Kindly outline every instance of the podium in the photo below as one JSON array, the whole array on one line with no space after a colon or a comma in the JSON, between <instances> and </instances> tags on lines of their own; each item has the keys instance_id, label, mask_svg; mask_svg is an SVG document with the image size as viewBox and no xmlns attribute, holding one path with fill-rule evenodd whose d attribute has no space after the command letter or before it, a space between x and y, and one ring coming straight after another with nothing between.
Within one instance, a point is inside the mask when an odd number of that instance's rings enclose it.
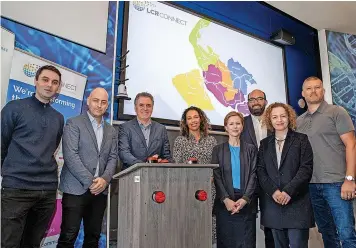
<instances>
[{"instance_id":1,"label":"podium","mask_svg":"<svg viewBox=\"0 0 356 248\"><path fill-rule=\"evenodd\" d=\"M211 185L212 169L218 167L218 165L208 164L179 164L139 163L113 176L113 180L118 180L118 220L117 243L117 248L210 248L212 244L212 204Z\"/></svg>"}]
</instances>

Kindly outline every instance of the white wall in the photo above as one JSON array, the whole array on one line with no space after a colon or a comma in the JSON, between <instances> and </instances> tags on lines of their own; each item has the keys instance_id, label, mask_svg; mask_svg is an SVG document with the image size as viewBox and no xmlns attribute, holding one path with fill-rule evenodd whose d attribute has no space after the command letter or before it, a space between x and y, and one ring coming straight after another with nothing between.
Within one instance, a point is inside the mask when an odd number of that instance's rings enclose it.
<instances>
[{"instance_id":1,"label":"white wall","mask_svg":"<svg viewBox=\"0 0 356 248\"><path fill-rule=\"evenodd\" d=\"M331 87L330 74L328 57L327 46L326 31L327 30L323 29L318 31L319 46L321 63L323 85L325 90L325 100L330 104L332 104L332 96Z\"/></svg>"},{"instance_id":2,"label":"white wall","mask_svg":"<svg viewBox=\"0 0 356 248\"><path fill-rule=\"evenodd\" d=\"M108 1L94 1L90 2L86 1L81 2L73 1L64 2L54 1L31 1L25 2L21 1L17 2L13 1L1 1L1 14L2 16L37 29L74 42L82 45L102 52L106 52L107 21L108 23Z\"/></svg>"}]
</instances>

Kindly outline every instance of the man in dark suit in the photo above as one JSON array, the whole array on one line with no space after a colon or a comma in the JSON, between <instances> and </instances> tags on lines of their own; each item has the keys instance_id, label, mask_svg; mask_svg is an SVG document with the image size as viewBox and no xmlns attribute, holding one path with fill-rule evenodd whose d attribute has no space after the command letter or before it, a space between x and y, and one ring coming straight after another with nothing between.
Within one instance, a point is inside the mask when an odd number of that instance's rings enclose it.
<instances>
[{"instance_id":1,"label":"man in dark suit","mask_svg":"<svg viewBox=\"0 0 356 248\"><path fill-rule=\"evenodd\" d=\"M264 114L265 108L268 102L267 101L265 93L260 90L256 89L248 94L248 104L249 110L251 114L245 117L245 123L243 131L241 135L241 139L250 144L254 144L256 148L259 148L260 141L265 138L270 134L267 129L262 123L262 115ZM272 232L270 228L264 227L265 239L265 248L274 248L274 242Z\"/></svg>"},{"instance_id":2,"label":"man in dark suit","mask_svg":"<svg viewBox=\"0 0 356 248\"><path fill-rule=\"evenodd\" d=\"M167 131L165 127L157 122L151 120L154 104L154 100L152 94L145 92L143 92L136 95L134 102L137 117L132 120L120 125L119 130L119 140L118 144L119 150L119 157L123 164L123 170L137 163L143 163L147 161L148 157L155 157L159 160L166 159L171 162L171 154Z\"/></svg>"},{"instance_id":3,"label":"man in dark suit","mask_svg":"<svg viewBox=\"0 0 356 248\"><path fill-rule=\"evenodd\" d=\"M64 165L61 173L59 190L63 192L62 205L62 216L61 233L58 242L57 248L69 247L73 247L76 240L82 219L84 223L84 240L83 247L98 247L103 217L107 202L107 187L115 171L117 164L117 134L115 128L104 121L103 116L107 109L108 105L108 94L104 88L96 88L91 93L87 101L88 108L88 112L68 120L64 129L63 140L63 145Z\"/></svg>"}]
</instances>

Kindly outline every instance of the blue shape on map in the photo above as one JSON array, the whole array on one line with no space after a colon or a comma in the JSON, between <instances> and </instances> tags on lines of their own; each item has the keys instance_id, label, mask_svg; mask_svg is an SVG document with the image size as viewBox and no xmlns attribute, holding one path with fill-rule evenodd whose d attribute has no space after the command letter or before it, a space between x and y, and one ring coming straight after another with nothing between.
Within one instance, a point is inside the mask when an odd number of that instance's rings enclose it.
<instances>
[{"instance_id":1,"label":"blue shape on map","mask_svg":"<svg viewBox=\"0 0 356 248\"><path fill-rule=\"evenodd\" d=\"M231 57L228 61L227 65L230 71L231 78L233 82L233 87L237 89L240 89L244 95L247 95L247 81L251 84L256 84L256 82L253 78L252 74L250 74L238 61L234 61Z\"/></svg>"}]
</instances>

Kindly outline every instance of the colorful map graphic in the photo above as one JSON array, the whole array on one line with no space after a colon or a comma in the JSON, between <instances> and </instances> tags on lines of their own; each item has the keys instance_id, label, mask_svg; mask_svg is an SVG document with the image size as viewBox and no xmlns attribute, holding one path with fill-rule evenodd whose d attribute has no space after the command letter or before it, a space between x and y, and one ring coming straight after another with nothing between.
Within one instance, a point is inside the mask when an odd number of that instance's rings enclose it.
<instances>
[{"instance_id":1,"label":"colorful map graphic","mask_svg":"<svg viewBox=\"0 0 356 248\"><path fill-rule=\"evenodd\" d=\"M247 88L248 84L257 84L252 75L237 61L231 58L225 63L220 60L220 56L214 52L213 48L207 45L205 50L202 44L200 31L205 28L208 28L210 21L204 19L200 19L191 32L189 36L189 42L193 47L196 59L200 69L194 68L189 72L177 75L172 80L174 85L179 93L189 106L192 105L199 107L204 110L214 110L214 107L208 94L207 91L211 92L216 99L225 107L230 107L246 115L249 113L247 103Z\"/></svg>"},{"instance_id":2,"label":"colorful map graphic","mask_svg":"<svg viewBox=\"0 0 356 248\"><path fill-rule=\"evenodd\" d=\"M327 36L329 64L331 84L333 103L340 106L344 107L350 115L355 127L356 125L356 35L345 34L341 33L328 31Z\"/></svg>"}]
</instances>

